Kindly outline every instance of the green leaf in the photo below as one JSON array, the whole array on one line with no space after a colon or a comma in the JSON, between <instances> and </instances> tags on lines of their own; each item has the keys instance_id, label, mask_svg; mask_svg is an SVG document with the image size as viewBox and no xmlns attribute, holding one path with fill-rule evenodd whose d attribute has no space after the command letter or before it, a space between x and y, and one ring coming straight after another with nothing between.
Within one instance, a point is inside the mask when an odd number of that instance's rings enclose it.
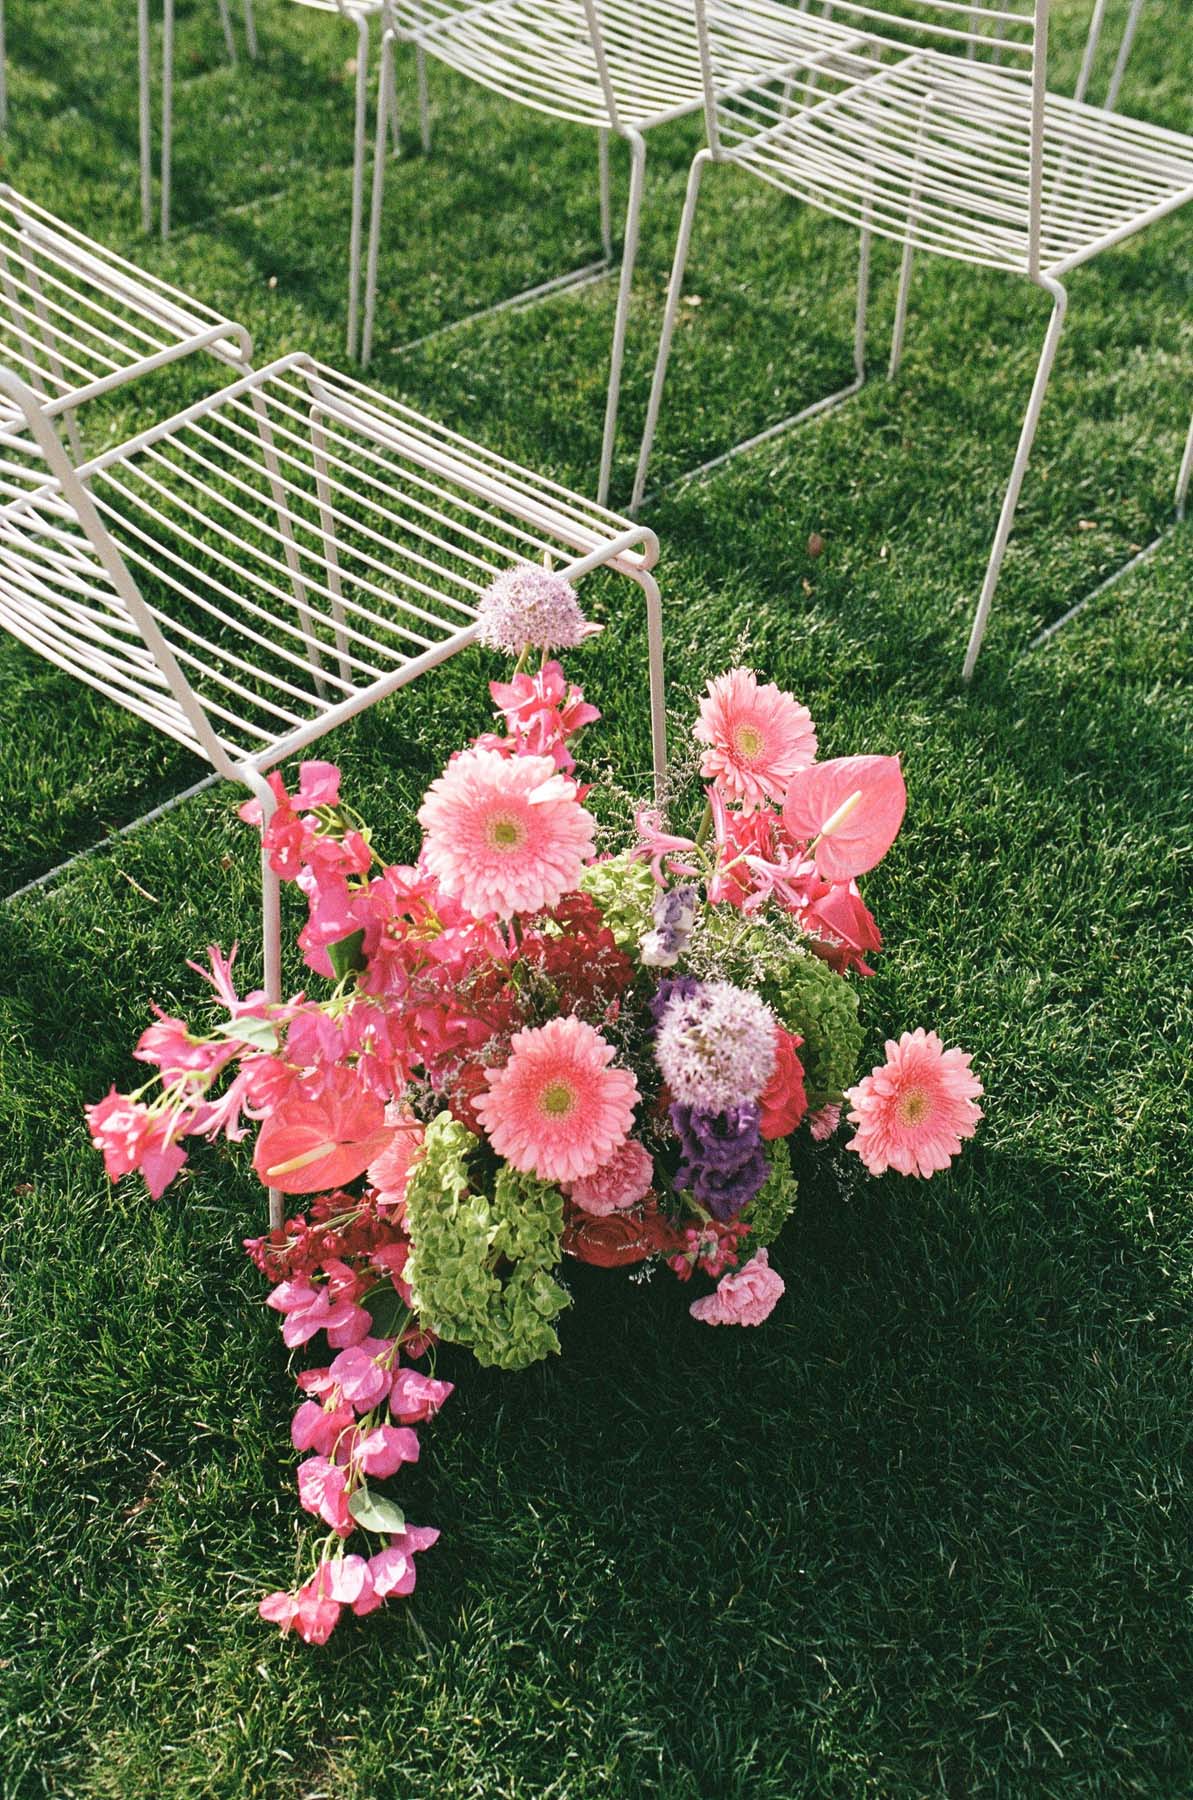
<instances>
[{"instance_id":1,"label":"green leaf","mask_svg":"<svg viewBox=\"0 0 1193 1800\"><path fill-rule=\"evenodd\" d=\"M405 1527L405 1515L395 1503L387 1498L372 1494L366 1487L362 1487L349 1498L349 1510L356 1522L367 1530L380 1533L400 1533Z\"/></svg>"},{"instance_id":2,"label":"green leaf","mask_svg":"<svg viewBox=\"0 0 1193 1800\"><path fill-rule=\"evenodd\" d=\"M372 1336L379 1338L397 1338L413 1321L413 1315L406 1303L391 1284L383 1284L365 1293L360 1303L369 1311L372 1321Z\"/></svg>"},{"instance_id":3,"label":"green leaf","mask_svg":"<svg viewBox=\"0 0 1193 1800\"><path fill-rule=\"evenodd\" d=\"M363 953L364 930L362 928L328 946L328 955L337 979L342 981L348 974L365 968L365 959Z\"/></svg>"},{"instance_id":4,"label":"green leaf","mask_svg":"<svg viewBox=\"0 0 1193 1800\"><path fill-rule=\"evenodd\" d=\"M263 1050L275 1050L278 1043L278 1032L275 1024L267 1019L247 1016L220 1022L214 1028L215 1034L245 1042Z\"/></svg>"}]
</instances>

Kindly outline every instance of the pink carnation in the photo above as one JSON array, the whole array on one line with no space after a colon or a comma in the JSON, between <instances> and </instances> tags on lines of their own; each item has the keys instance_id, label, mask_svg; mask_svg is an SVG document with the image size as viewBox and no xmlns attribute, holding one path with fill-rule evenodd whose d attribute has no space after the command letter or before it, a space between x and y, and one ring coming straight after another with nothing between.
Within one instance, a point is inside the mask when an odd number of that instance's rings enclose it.
<instances>
[{"instance_id":1,"label":"pink carnation","mask_svg":"<svg viewBox=\"0 0 1193 1800\"><path fill-rule=\"evenodd\" d=\"M760 685L751 670L737 668L711 681L702 701L693 735L707 747L701 761L701 776L714 782L726 800L739 803L748 811L756 810L769 800L781 805L791 777L814 762L817 749L816 733L808 710L773 683Z\"/></svg>"},{"instance_id":2,"label":"pink carnation","mask_svg":"<svg viewBox=\"0 0 1193 1800\"><path fill-rule=\"evenodd\" d=\"M714 1293L692 1303L689 1310L693 1318L711 1325L733 1324L747 1326L758 1326L768 1317L785 1290L785 1284L780 1276L769 1267L768 1251L763 1247L741 1269L723 1276Z\"/></svg>"},{"instance_id":3,"label":"pink carnation","mask_svg":"<svg viewBox=\"0 0 1193 1800\"><path fill-rule=\"evenodd\" d=\"M595 1174L624 1143L632 1125L639 1090L633 1073L610 1067L615 1051L593 1027L571 1015L551 1020L543 1027L521 1030L512 1037L510 1061L490 1074L488 1090L474 1101L474 1110L496 1153L520 1171L537 1175L541 1180L571 1183Z\"/></svg>"},{"instance_id":4,"label":"pink carnation","mask_svg":"<svg viewBox=\"0 0 1193 1800\"><path fill-rule=\"evenodd\" d=\"M971 1056L957 1048L945 1050L938 1034L919 1029L886 1043L887 1060L846 1094L853 1107L847 1118L859 1128L847 1146L861 1157L871 1174L880 1175L890 1167L902 1174L927 1177L947 1167L966 1139L973 1136L983 1111L973 1102L983 1094L982 1084L970 1069Z\"/></svg>"},{"instance_id":5,"label":"pink carnation","mask_svg":"<svg viewBox=\"0 0 1193 1800\"><path fill-rule=\"evenodd\" d=\"M493 914L503 917L550 908L575 886L593 850L594 820L579 802L574 782L556 771L552 757L528 756L508 759L493 750L475 749L457 756L431 785L417 817L425 832L423 860L429 873L477 919Z\"/></svg>"},{"instance_id":6,"label":"pink carnation","mask_svg":"<svg viewBox=\"0 0 1193 1800\"><path fill-rule=\"evenodd\" d=\"M601 1217L633 1206L646 1197L652 1185L653 1165L651 1157L637 1140L627 1139L604 1165L589 1176L572 1183L568 1190L568 1197L587 1213Z\"/></svg>"}]
</instances>

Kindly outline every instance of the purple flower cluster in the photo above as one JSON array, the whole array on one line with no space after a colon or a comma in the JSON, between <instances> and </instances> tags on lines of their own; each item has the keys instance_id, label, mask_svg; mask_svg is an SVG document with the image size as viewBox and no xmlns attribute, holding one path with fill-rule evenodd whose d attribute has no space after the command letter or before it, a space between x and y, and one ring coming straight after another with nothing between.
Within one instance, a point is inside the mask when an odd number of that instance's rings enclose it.
<instances>
[{"instance_id":1,"label":"purple flower cluster","mask_svg":"<svg viewBox=\"0 0 1193 1800\"><path fill-rule=\"evenodd\" d=\"M775 1017L759 996L725 981L700 983L695 992L673 995L659 1019L655 1045L655 1058L673 1098L704 1113L717 1114L757 1099L770 1080L775 1060Z\"/></svg>"},{"instance_id":2,"label":"purple flower cluster","mask_svg":"<svg viewBox=\"0 0 1193 1800\"><path fill-rule=\"evenodd\" d=\"M642 938L639 948L640 959L645 967L672 967L687 948L698 906L698 892L692 885L684 885L659 892L653 904L654 928Z\"/></svg>"},{"instance_id":3,"label":"purple flower cluster","mask_svg":"<svg viewBox=\"0 0 1193 1800\"><path fill-rule=\"evenodd\" d=\"M713 1115L676 1102L670 1106L670 1118L680 1140L681 1161L674 1178L676 1189L686 1189L719 1220L726 1223L756 1196L767 1178L768 1164L762 1148L759 1107L748 1102Z\"/></svg>"}]
</instances>

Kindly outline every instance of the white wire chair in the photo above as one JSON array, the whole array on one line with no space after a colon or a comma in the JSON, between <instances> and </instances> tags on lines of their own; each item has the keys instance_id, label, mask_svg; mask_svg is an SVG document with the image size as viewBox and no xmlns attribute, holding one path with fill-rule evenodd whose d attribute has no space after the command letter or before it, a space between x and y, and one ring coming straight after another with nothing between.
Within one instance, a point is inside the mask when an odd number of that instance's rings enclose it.
<instances>
[{"instance_id":1,"label":"white wire chair","mask_svg":"<svg viewBox=\"0 0 1193 1800\"><path fill-rule=\"evenodd\" d=\"M571 582L600 567L616 571L641 587L646 604L653 764L659 785L666 759L661 613L654 534L436 424L363 384L299 354L292 353L85 462L71 459L55 432L53 410L18 374L1 369L0 452L0 623L27 646L207 760L219 775L248 787L270 817L275 803L264 772L474 641L479 597L498 570L545 557ZM281 996L279 882L262 858L265 984L270 996Z\"/></svg>"},{"instance_id":2,"label":"white wire chair","mask_svg":"<svg viewBox=\"0 0 1193 1800\"><path fill-rule=\"evenodd\" d=\"M1076 98L1062 97L1047 90L1049 0L919 0L914 16L895 11L900 0L832 0L833 16L856 31L856 42L776 91L764 85L718 97L705 0L694 0L706 77L707 145L693 162L678 238L630 511L641 506L658 419L701 178L709 163L730 163L860 229L864 248L874 231L901 243L904 252L892 346L892 372L901 354L913 253L923 251L1023 276L1050 296L1052 311L967 647L962 674L970 680L980 650L1068 305L1063 278L1087 261L1193 199L1193 138L1091 105L1085 97L1106 16L1106 0L1096 0ZM1117 96L1142 2L1133 0L1111 87ZM1183 517L1193 465L1192 426L1177 479L1177 515ZM695 475L785 428L793 419L728 451Z\"/></svg>"},{"instance_id":3,"label":"white wire chair","mask_svg":"<svg viewBox=\"0 0 1193 1800\"><path fill-rule=\"evenodd\" d=\"M119 257L6 185L0 185L0 360L38 394L42 413L61 420L76 454L81 454L75 419L75 410L92 398L187 355L203 351L234 367L250 366L252 342L242 327ZM16 420L9 407L0 402L0 425L10 430Z\"/></svg>"},{"instance_id":4,"label":"white wire chair","mask_svg":"<svg viewBox=\"0 0 1193 1800\"><path fill-rule=\"evenodd\" d=\"M153 204L152 84L152 61L150 0L137 0L138 34L139 132L142 227L147 234L152 228ZM159 196L161 238L169 236L171 217L175 15L175 0L163 0ZM234 66L237 61L236 41L228 0L217 0L228 60ZM257 59L258 47L253 0L242 0L246 51L251 60Z\"/></svg>"},{"instance_id":5,"label":"white wire chair","mask_svg":"<svg viewBox=\"0 0 1193 1800\"><path fill-rule=\"evenodd\" d=\"M296 4L313 11L337 16L355 29L357 44L354 81L354 121L350 239L347 344L348 354L355 359L359 353L360 288L362 269L364 174L367 149L368 82L371 64L370 32L373 20L385 21L388 0L295 0ZM381 77L387 82L387 113L393 155L399 154L399 120L392 57L381 62ZM419 48L416 55L421 143L425 152L430 149L430 121L424 52Z\"/></svg>"},{"instance_id":6,"label":"white wire chair","mask_svg":"<svg viewBox=\"0 0 1193 1800\"><path fill-rule=\"evenodd\" d=\"M702 70L692 0L387 0L388 27L383 40L383 63L391 63L395 39L406 38L429 56L511 100L557 119L593 128L598 132L600 213L604 260L530 290L503 305L521 304L601 274L612 259L609 177L609 136L622 137L630 151L630 176L597 492L602 503L607 499L614 449L625 343L645 178L646 132L698 110L704 103L704 72L718 93L730 93L768 74L778 77L855 36L833 20L776 0L709 0L706 16L707 71ZM376 308L384 126L379 120L367 269L362 359L367 363L371 350ZM393 81L383 77L380 90L384 110Z\"/></svg>"}]
</instances>

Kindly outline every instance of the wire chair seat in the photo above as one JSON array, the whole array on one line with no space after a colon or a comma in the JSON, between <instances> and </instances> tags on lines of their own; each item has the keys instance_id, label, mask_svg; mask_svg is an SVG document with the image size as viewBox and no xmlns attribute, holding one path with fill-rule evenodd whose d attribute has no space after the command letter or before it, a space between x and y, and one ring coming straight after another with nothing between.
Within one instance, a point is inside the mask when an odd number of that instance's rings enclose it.
<instances>
[{"instance_id":1,"label":"wire chair seat","mask_svg":"<svg viewBox=\"0 0 1193 1800\"><path fill-rule=\"evenodd\" d=\"M390 11L398 32L411 34L426 52L499 94L547 114L592 127L644 130L699 110L704 98L696 23L690 0L600 0L599 33L595 37L585 0L486 0L463 8L453 0L397 0ZM856 39L857 32L774 0L715 0L708 13L718 88L730 87ZM602 76L602 59L609 78L608 92Z\"/></svg>"},{"instance_id":2,"label":"wire chair seat","mask_svg":"<svg viewBox=\"0 0 1193 1800\"><path fill-rule=\"evenodd\" d=\"M1030 216L1032 95L1030 81L1015 71L925 49L889 64L855 52L827 61L775 91L761 88L726 97L716 109L723 154L773 185L857 226L941 255L1021 273L1031 266ZM1044 268L1066 271L1193 197L1193 137L1050 93L1045 97L1041 194L1040 262ZM792 89L798 94L799 110L790 111Z\"/></svg>"},{"instance_id":3,"label":"wire chair seat","mask_svg":"<svg viewBox=\"0 0 1193 1800\"><path fill-rule=\"evenodd\" d=\"M300 354L253 373L74 471L183 679L174 680L119 591L95 532L79 531L80 495L21 459L16 437L0 440L0 623L30 647L236 777L267 769L475 639L477 599L498 570L551 555L564 577L608 565L632 577L658 600L648 571L658 554L655 536Z\"/></svg>"},{"instance_id":4,"label":"wire chair seat","mask_svg":"<svg viewBox=\"0 0 1193 1800\"><path fill-rule=\"evenodd\" d=\"M205 349L227 364L247 366L252 348L244 330L194 299L127 262L5 185L0 187L0 363L17 371L39 395L49 416L70 412L87 400L191 352ZM0 423L11 428L19 416L6 395L0 394Z\"/></svg>"}]
</instances>

